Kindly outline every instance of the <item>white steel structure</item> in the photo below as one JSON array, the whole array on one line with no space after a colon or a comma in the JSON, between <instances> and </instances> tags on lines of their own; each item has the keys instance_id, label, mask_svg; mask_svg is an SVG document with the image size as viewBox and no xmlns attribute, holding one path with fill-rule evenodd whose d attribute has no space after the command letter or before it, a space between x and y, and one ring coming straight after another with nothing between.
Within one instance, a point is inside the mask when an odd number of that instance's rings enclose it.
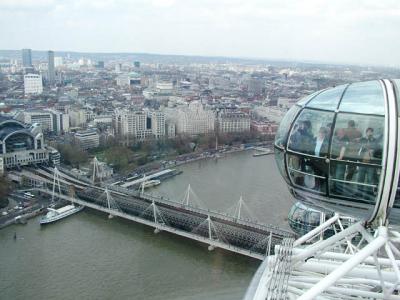
<instances>
[{"instance_id":1,"label":"white steel structure","mask_svg":"<svg viewBox=\"0 0 400 300\"><path fill-rule=\"evenodd\" d=\"M275 150L278 167L295 198L304 204L326 212L336 212L332 217L297 240L286 239L281 245L275 247L275 255L267 257L254 277L246 295L245 299L400 299L400 234L398 230L400 202L399 184L400 136L399 125L400 107L399 80L380 80L340 86L315 93L298 102L288 113L282 122L276 138ZM345 225L339 212L361 220L351 225Z\"/></svg>"}]
</instances>

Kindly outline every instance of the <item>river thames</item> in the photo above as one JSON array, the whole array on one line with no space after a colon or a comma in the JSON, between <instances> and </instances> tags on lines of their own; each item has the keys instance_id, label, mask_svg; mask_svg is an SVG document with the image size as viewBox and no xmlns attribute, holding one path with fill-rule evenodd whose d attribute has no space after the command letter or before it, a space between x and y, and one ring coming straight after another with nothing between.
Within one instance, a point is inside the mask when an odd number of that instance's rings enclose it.
<instances>
[{"instance_id":1,"label":"river thames","mask_svg":"<svg viewBox=\"0 0 400 300\"><path fill-rule=\"evenodd\" d=\"M80 213L53 224L40 227L37 219L30 220L27 225L13 225L0 231L0 299L189 299L241 299L250 281L260 262L259 261L218 249L210 252L205 245L163 232L154 235L152 228L116 218L109 220L105 214L86 209ZM234 206L242 195L247 208L242 210L243 217L256 217L260 222L274 224L288 229L286 217L292 202L286 187L277 170L273 156L252 157L251 151L227 155L217 160L212 159L194 162L178 167L184 173L166 181L150 191L178 201L182 200L189 182L193 191L189 200L213 210L233 212ZM17 239L13 238L16 231Z\"/></svg>"}]
</instances>

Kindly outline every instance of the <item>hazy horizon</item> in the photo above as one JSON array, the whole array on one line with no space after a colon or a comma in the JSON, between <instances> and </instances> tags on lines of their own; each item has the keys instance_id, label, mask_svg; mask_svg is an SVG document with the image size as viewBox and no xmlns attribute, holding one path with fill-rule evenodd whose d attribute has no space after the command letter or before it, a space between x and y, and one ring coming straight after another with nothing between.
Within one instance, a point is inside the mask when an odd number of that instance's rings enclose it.
<instances>
[{"instance_id":1,"label":"hazy horizon","mask_svg":"<svg viewBox=\"0 0 400 300\"><path fill-rule=\"evenodd\" d=\"M0 48L16 50L26 48L70 52L103 53L143 53L157 55L176 55L214 57L225 57L261 60L293 61L340 64L400 66L400 52L392 50L400 47L400 2L391 0L382 2L366 0L355 3L342 0L328 3L316 0L302 1L266 1L256 0L243 2L238 0L204 1L158 0L147 1L107 0L100 1L80 0L63 1L51 0L1 0L0 5Z\"/></svg>"}]
</instances>

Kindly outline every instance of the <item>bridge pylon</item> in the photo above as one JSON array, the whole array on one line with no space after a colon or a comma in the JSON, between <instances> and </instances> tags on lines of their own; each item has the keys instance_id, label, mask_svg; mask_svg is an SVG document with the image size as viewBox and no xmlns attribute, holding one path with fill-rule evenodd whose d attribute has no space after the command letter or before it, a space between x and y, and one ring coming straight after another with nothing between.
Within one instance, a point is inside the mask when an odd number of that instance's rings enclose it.
<instances>
[{"instance_id":1,"label":"bridge pylon","mask_svg":"<svg viewBox=\"0 0 400 300\"><path fill-rule=\"evenodd\" d=\"M96 183L96 179L99 179L100 183L102 182L103 172L101 165L100 165L98 160L96 156L93 159L93 168L92 179L92 183L94 184Z\"/></svg>"},{"instance_id":2,"label":"bridge pylon","mask_svg":"<svg viewBox=\"0 0 400 300\"><path fill-rule=\"evenodd\" d=\"M206 206L196 194L191 187L191 183L190 185L189 183L181 202L182 205L187 206L197 207L205 209L206 207Z\"/></svg>"},{"instance_id":3,"label":"bridge pylon","mask_svg":"<svg viewBox=\"0 0 400 300\"><path fill-rule=\"evenodd\" d=\"M106 203L106 207L108 208L109 212L108 218L110 219L114 217L114 216L112 213L113 210L118 211L120 211L120 209L117 203L113 198L111 195L110 190L109 192L108 187L106 187L104 192Z\"/></svg>"},{"instance_id":4,"label":"bridge pylon","mask_svg":"<svg viewBox=\"0 0 400 300\"><path fill-rule=\"evenodd\" d=\"M58 171L57 167L54 167L53 176L52 196L51 202L53 205L56 192L56 186L58 187L58 191L60 196L61 194L60 175L59 170Z\"/></svg>"},{"instance_id":5,"label":"bridge pylon","mask_svg":"<svg viewBox=\"0 0 400 300\"><path fill-rule=\"evenodd\" d=\"M156 225L156 227L154 231L154 233L158 233L162 230L160 226L167 225L167 223L161 212L158 208L153 198L151 205L153 214L153 220Z\"/></svg>"}]
</instances>

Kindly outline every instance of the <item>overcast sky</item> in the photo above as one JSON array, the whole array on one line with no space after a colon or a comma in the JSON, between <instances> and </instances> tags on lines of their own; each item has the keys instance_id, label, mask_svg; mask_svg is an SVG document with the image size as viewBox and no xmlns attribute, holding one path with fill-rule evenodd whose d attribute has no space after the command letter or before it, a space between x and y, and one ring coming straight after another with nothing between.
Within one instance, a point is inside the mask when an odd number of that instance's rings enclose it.
<instances>
[{"instance_id":1,"label":"overcast sky","mask_svg":"<svg viewBox=\"0 0 400 300\"><path fill-rule=\"evenodd\" d=\"M400 0L366 0L362 1L350 0L243 0L95 0L0 0L0 49L12 49L31 48L35 50L56 50L95 52L146 52L150 53L245 57L354 63L400 66Z\"/></svg>"}]
</instances>

